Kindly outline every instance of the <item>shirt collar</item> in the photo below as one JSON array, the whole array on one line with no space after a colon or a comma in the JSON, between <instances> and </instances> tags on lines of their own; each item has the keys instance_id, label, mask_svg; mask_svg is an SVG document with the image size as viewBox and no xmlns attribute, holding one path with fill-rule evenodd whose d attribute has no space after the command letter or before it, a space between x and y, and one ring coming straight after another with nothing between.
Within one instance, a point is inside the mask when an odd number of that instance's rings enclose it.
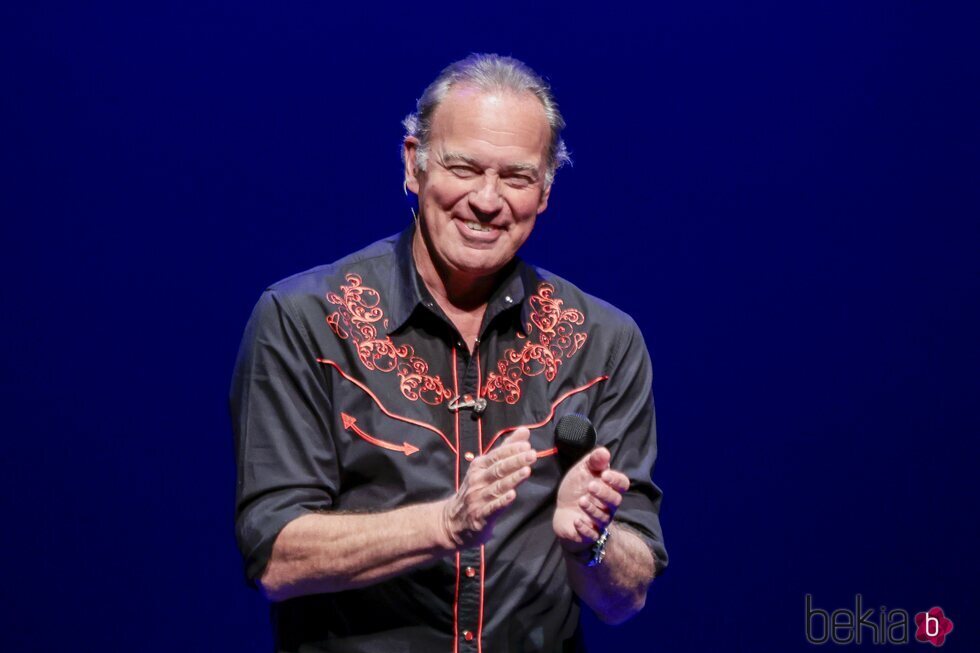
<instances>
[{"instance_id":1,"label":"shirt collar","mask_svg":"<svg viewBox=\"0 0 980 653\"><path fill-rule=\"evenodd\" d=\"M398 235L394 251L396 261L392 269L390 283L387 333L391 334L400 329L421 305L438 314L442 314L419 274L413 257L412 246L416 226L414 222ZM500 314L517 306L522 306L518 328L525 335L530 308L525 300L527 287L533 288L536 276L533 268L517 257L507 266L503 279L491 295L483 324L489 324Z\"/></svg>"},{"instance_id":2,"label":"shirt collar","mask_svg":"<svg viewBox=\"0 0 980 653\"><path fill-rule=\"evenodd\" d=\"M400 233L395 244L395 265L392 266L389 284L391 299L388 306L389 316L387 330L390 334L400 329L419 305L433 300L418 275L412 252L412 242L414 234L415 223L413 222Z\"/></svg>"},{"instance_id":3,"label":"shirt collar","mask_svg":"<svg viewBox=\"0 0 980 653\"><path fill-rule=\"evenodd\" d=\"M534 273L533 269L517 256L510 264L501 283L492 294L487 306L484 324L488 325L502 313L510 309L521 307L520 318L517 325L518 330L526 335L526 325L529 312L529 306L526 300L527 288L533 288L533 281Z\"/></svg>"}]
</instances>

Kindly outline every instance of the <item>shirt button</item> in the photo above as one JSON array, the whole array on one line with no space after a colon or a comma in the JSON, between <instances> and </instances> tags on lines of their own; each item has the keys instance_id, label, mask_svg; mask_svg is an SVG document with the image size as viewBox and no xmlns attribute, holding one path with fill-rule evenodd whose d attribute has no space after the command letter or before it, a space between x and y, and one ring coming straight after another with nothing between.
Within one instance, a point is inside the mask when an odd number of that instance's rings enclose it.
<instances>
[{"instance_id":1,"label":"shirt button","mask_svg":"<svg viewBox=\"0 0 980 653\"><path fill-rule=\"evenodd\" d=\"M467 451L464 455L464 459L468 462L472 462L475 458L475 456L473 452L472 452Z\"/></svg>"},{"instance_id":2,"label":"shirt button","mask_svg":"<svg viewBox=\"0 0 980 653\"><path fill-rule=\"evenodd\" d=\"M471 578L475 577L476 573L476 569L473 567L466 567L465 571L465 575L469 578Z\"/></svg>"},{"instance_id":3,"label":"shirt button","mask_svg":"<svg viewBox=\"0 0 980 653\"><path fill-rule=\"evenodd\" d=\"M471 631L467 630L463 632L463 636L466 641L472 641L474 637L474 635Z\"/></svg>"},{"instance_id":4,"label":"shirt button","mask_svg":"<svg viewBox=\"0 0 980 653\"><path fill-rule=\"evenodd\" d=\"M512 298L508 295L509 296L505 296L504 300L508 303L512 303L513 302Z\"/></svg>"}]
</instances>

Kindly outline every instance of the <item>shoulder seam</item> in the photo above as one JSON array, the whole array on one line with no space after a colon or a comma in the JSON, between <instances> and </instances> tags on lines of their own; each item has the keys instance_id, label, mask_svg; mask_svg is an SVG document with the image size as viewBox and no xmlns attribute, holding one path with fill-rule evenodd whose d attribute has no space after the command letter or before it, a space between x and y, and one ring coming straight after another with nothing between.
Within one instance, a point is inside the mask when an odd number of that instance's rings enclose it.
<instances>
[{"instance_id":1,"label":"shoulder seam","mask_svg":"<svg viewBox=\"0 0 980 653\"><path fill-rule=\"evenodd\" d=\"M280 300L283 310L301 333L306 347L312 352L316 352L316 347L314 347L314 342L305 326L301 320L296 319L296 310L288 294L282 293L278 293L271 288L267 290Z\"/></svg>"},{"instance_id":2,"label":"shoulder seam","mask_svg":"<svg viewBox=\"0 0 980 653\"><path fill-rule=\"evenodd\" d=\"M622 327L618 332L616 338L616 342L607 361L605 366L607 373L612 374L628 348L628 343L632 338L631 322L625 322Z\"/></svg>"}]
</instances>

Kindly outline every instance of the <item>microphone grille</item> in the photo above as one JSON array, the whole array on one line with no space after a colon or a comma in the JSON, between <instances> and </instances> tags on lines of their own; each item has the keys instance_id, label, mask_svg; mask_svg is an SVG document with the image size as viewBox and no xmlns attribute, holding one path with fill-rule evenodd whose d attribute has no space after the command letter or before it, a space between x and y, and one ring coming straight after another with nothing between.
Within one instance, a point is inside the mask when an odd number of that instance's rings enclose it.
<instances>
[{"instance_id":1,"label":"microphone grille","mask_svg":"<svg viewBox=\"0 0 980 653\"><path fill-rule=\"evenodd\" d=\"M583 454L594 448L596 441L596 431L589 419L579 414L564 415L558 422L555 431L555 442L558 450Z\"/></svg>"}]
</instances>

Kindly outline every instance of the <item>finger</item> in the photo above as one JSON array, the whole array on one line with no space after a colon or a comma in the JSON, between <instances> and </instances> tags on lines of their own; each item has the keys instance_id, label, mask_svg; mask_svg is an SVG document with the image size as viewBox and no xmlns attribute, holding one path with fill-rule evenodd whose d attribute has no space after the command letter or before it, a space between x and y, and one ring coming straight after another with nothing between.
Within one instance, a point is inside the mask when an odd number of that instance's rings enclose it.
<instances>
[{"instance_id":1,"label":"finger","mask_svg":"<svg viewBox=\"0 0 980 653\"><path fill-rule=\"evenodd\" d=\"M487 504L482 512L482 517L485 519L489 519L513 503L516 498L516 490L510 490Z\"/></svg>"},{"instance_id":2,"label":"finger","mask_svg":"<svg viewBox=\"0 0 980 653\"><path fill-rule=\"evenodd\" d=\"M615 470L609 469L601 473L601 480L618 492L622 493L627 491L630 486L629 478L624 474Z\"/></svg>"},{"instance_id":3,"label":"finger","mask_svg":"<svg viewBox=\"0 0 980 653\"><path fill-rule=\"evenodd\" d=\"M591 481L588 487L588 493L608 509L615 510L620 504L622 500L622 496L619 491L605 483L600 481Z\"/></svg>"},{"instance_id":4,"label":"finger","mask_svg":"<svg viewBox=\"0 0 980 653\"><path fill-rule=\"evenodd\" d=\"M586 460L586 464L588 469L595 474L599 474L608 469L610 464L611 456L609 450L604 447L598 447L589 454Z\"/></svg>"},{"instance_id":5,"label":"finger","mask_svg":"<svg viewBox=\"0 0 980 653\"><path fill-rule=\"evenodd\" d=\"M529 444L525 442L519 442L514 444L498 447L492 452L477 457L471 464L471 468L475 467L479 469L488 469L498 462L505 459L525 452L532 451Z\"/></svg>"},{"instance_id":6,"label":"finger","mask_svg":"<svg viewBox=\"0 0 980 653\"><path fill-rule=\"evenodd\" d=\"M593 497L587 495L580 498L578 505L599 527L604 527L612 520L612 515L603 504Z\"/></svg>"},{"instance_id":7,"label":"finger","mask_svg":"<svg viewBox=\"0 0 980 653\"><path fill-rule=\"evenodd\" d=\"M522 467L522 468L491 484L484 490L484 496L486 501L490 501L499 497L514 489L530 476L530 467Z\"/></svg>"},{"instance_id":8,"label":"finger","mask_svg":"<svg viewBox=\"0 0 980 653\"><path fill-rule=\"evenodd\" d=\"M479 514L486 520L491 521L495 519L498 513L509 506L517 500L517 491L516 487L510 487L502 486L496 490L499 494L489 490L486 495L487 500ZM515 486L520 484L523 479L516 481Z\"/></svg>"},{"instance_id":9,"label":"finger","mask_svg":"<svg viewBox=\"0 0 980 653\"><path fill-rule=\"evenodd\" d=\"M500 446L494 448L492 452L485 452L482 457L491 457L493 463L504 457L512 456L515 452L531 450L532 448L529 441L530 435L530 431L526 428L520 428L506 438Z\"/></svg>"},{"instance_id":10,"label":"finger","mask_svg":"<svg viewBox=\"0 0 980 653\"><path fill-rule=\"evenodd\" d=\"M529 468L538 460L536 452L532 450L528 450L516 453L493 464L487 471L489 477L495 479L502 479L515 472L523 468Z\"/></svg>"},{"instance_id":11,"label":"finger","mask_svg":"<svg viewBox=\"0 0 980 653\"><path fill-rule=\"evenodd\" d=\"M530 438L530 430L525 427L520 427L506 437L501 446L506 446L507 444L519 442L529 442Z\"/></svg>"},{"instance_id":12,"label":"finger","mask_svg":"<svg viewBox=\"0 0 980 653\"><path fill-rule=\"evenodd\" d=\"M599 531L593 526L591 522L585 519L580 518L575 520L575 525L577 533L582 537L583 541L595 542L599 537Z\"/></svg>"}]
</instances>

